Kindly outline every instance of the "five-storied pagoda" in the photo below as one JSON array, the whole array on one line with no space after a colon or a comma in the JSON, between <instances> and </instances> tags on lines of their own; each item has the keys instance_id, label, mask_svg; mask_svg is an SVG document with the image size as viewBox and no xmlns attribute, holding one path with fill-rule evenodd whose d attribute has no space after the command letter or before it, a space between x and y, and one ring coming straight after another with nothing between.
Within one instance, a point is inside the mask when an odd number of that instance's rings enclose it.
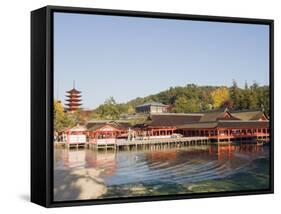
<instances>
[{"instance_id":1,"label":"five-storied pagoda","mask_svg":"<svg viewBox=\"0 0 281 214\"><path fill-rule=\"evenodd\" d=\"M82 104L81 103L81 92L75 89L75 82L73 82L73 87L70 91L66 91L67 95L65 96L67 97L66 102L67 100L66 106L67 106L66 110L70 112L73 112L79 109Z\"/></svg>"}]
</instances>

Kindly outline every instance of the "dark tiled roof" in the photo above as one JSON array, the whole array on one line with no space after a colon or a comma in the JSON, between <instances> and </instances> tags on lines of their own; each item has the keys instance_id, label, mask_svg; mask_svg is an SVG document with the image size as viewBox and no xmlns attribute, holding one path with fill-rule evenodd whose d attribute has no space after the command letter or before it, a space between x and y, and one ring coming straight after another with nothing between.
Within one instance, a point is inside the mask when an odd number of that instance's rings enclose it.
<instances>
[{"instance_id":1,"label":"dark tiled roof","mask_svg":"<svg viewBox=\"0 0 281 214\"><path fill-rule=\"evenodd\" d=\"M191 123L179 125L178 124L177 128L182 129L190 129L205 128L216 128L218 126L218 122L194 122L196 123Z\"/></svg>"},{"instance_id":2,"label":"dark tiled roof","mask_svg":"<svg viewBox=\"0 0 281 214\"><path fill-rule=\"evenodd\" d=\"M269 122L267 121L243 121L239 120L241 121L219 121L218 126L218 127L231 128L269 128Z\"/></svg>"},{"instance_id":3,"label":"dark tiled roof","mask_svg":"<svg viewBox=\"0 0 281 214\"><path fill-rule=\"evenodd\" d=\"M88 130L98 125L103 125L106 123L89 123L89 121L86 125L86 127Z\"/></svg>"},{"instance_id":4,"label":"dark tiled roof","mask_svg":"<svg viewBox=\"0 0 281 214\"><path fill-rule=\"evenodd\" d=\"M180 114L165 113L161 114L153 114L149 116L147 123L147 125L152 126L173 126L191 122L198 122L202 116L202 114Z\"/></svg>"},{"instance_id":5,"label":"dark tiled roof","mask_svg":"<svg viewBox=\"0 0 281 214\"><path fill-rule=\"evenodd\" d=\"M252 128L268 128L269 126L269 122L267 121L250 121L232 120L221 120L223 121L209 122L204 122L190 123L177 126L177 128L182 129L187 129L210 128Z\"/></svg>"}]
</instances>

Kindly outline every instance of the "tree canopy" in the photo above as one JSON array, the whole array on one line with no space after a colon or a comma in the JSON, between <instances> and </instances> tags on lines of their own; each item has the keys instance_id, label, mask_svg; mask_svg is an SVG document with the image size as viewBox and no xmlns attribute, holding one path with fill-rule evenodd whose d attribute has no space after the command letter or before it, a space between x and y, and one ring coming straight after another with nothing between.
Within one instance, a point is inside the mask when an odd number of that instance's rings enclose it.
<instances>
[{"instance_id":1,"label":"tree canopy","mask_svg":"<svg viewBox=\"0 0 281 214\"><path fill-rule=\"evenodd\" d=\"M194 84L189 84L183 87L171 87L168 89L159 93L151 95L141 98L137 98L126 103L134 107L141 104L148 102L154 101L163 103L169 105L173 105L172 112L197 112L209 110L214 109L218 109L226 107L232 110L263 110L267 115L269 112L269 86L260 86L255 82L249 86L247 82L245 84L243 88L239 88L236 81L234 79L231 87L221 86L198 86Z\"/></svg>"},{"instance_id":2,"label":"tree canopy","mask_svg":"<svg viewBox=\"0 0 281 214\"><path fill-rule=\"evenodd\" d=\"M194 84L189 84L182 87L171 87L164 91L144 97L131 100L126 103L117 103L113 97L107 98L103 104L92 110L88 118L82 117L79 111L72 113L64 112L62 104L56 100L54 103L54 125L56 130L62 129L66 127L72 126L78 123L84 123L88 119L105 119L114 120L119 119L124 115L135 115L135 106L149 102L160 102L170 106L170 112L180 113L199 112L208 110L224 108L226 107L232 110L263 110L268 116L269 112L269 103L270 91L269 86L260 86L255 82L250 86L246 81L243 88L238 87L237 83L233 80L231 87L221 86L198 86ZM135 122L139 119L134 118Z\"/></svg>"},{"instance_id":3,"label":"tree canopy","mask_svg":"<svg viewBox=\"0 0 281 214\"><path fill-rule=\"evenodd\" d=\"M94 118L111 119L118 119L123 114L131 114L135 113L135 106L150 102L159 102L171 106L171 112L180 113L197 112L215 109L225 108L226 107L232 110L263 110L267 115L269 112L269 86L260 86L255 82L249 86L246 82L244 88L239 88L235 80L232 84L230 87L222 86L198 86L194 84L189 84L183 87L173 87L161 92L141 98L139 97L126 103L116 103L113 97L108 98L104 103L94 110L92 115Z\"/></svg>"},{"instance_id":4,"label":"tree canopy","mask_svg":"<svg viewBox=\"0 0 281 214\"><path fill-rule=\"evenodd\" d=\"M56 131L60 131L66 128L72 127L76 125L80 122L81 115L79 111L71 113L69 112L65 112L63 107L62 103L56 100L54 100L54 109L53 113L54 123L54 130Z\"/></svg>"}]
</instances>

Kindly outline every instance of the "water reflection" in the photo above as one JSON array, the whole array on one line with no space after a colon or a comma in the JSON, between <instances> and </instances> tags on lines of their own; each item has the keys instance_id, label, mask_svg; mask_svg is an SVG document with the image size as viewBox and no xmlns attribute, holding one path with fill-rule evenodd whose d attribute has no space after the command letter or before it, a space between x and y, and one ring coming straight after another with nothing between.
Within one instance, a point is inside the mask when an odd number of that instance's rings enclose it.
<instances>
[{"instance_id":1,"label":"water reflection","mask_svg":"<svg viewBox=\"0 0 281 214\"><path fill-rule=\"evenodd\" d=\"M111 151L104 151L94 152L91 150L87 150L85 151L86 155L86 159L87 165L86 163L85 167L90 168L95 168L102 169L101 174L101 176L113 176L115 173L117 167L116 154L115 152Z\"/></svg>"},{"instance_id":2,"label":"water reflection","mask_svg":"<svg viewBox=\"0 0 281 214\"><path fill-rule=\"evenodd\" d=\"M101 177L104 179L106 186L127 184L140 182L148 184L160 182L185 184L187 183L228 177L237 173L245 172L250 173L255 166L252 164L254 160L261 158L268 158L268 147L254 144L230 144L226 145L213 145L191 146L178 149L175 148L155 151L145 150L123 151L102 151L67 149L55 149L54 166L55 170L79 168L93 168L101 170Z\"/></svg>"}]
</instances>

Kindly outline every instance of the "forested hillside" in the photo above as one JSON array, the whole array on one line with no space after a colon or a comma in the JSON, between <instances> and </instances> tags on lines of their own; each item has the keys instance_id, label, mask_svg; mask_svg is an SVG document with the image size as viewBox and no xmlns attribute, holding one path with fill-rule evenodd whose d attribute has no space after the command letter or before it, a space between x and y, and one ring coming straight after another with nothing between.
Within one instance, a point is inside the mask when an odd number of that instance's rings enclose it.
<instances>
[{"instance_id":1,"label":"forested hillside","mask_svg":"<svg viewBox=\"0 0 281 214\"><path fill-rule=\"evenodd\" d=\"M231 87L219 86L197 86L193 84L190 84L183 87L172 87L164 91L155 94L140 98L137 98L126 103L118 104L115 101L113 97L111 97L105 101L105 103L101 105L93 111L93 117L109 118L119 118L120 114L129 114L134 113L135 106L148 102L156 101L164 104L171 105L171 112L180 113L197 112L227 107L232 110L251 110L258 109L262 110L267 114L269 110L269 86L259 86L256 82L249 86L247 82L243 88L239 88L234 80Z\"/></svg>"},{"instance_id":2,"label":"forested hillside","mask_svg":"<svg viewBox=\"0 0 281 214\"><path fill-rule=\"evenodd\" d=\"M136 106L142 104L149 102L160 102L169 105L170 112L179 113L185 113L198 112L216 109L224 108L226 107L233 111L238 110L256 110L258 109L264 111L268 116L269 110L269 100L270 94L268 86L259 86L256 82L249 86L247 82L243 88L239 88L234 80L231 87L220 86L199 86L191 84L181 87L172 87L159 93L140 98L134 99L125 103L116 103L113 97L109 97L105 102L85 116L81 110L74 113L68 113L63 111L63 105L55 100L54 107L54 121L55 129L61 129L65 127L70 127L78 123L83 123L90 119L119 119L126 115L134 115ZM139 121L132 121L133 124ZM141 120L144 119L140 117ZM138 120L139 118L134 119Z\"/></svg>"}]
</instances>

